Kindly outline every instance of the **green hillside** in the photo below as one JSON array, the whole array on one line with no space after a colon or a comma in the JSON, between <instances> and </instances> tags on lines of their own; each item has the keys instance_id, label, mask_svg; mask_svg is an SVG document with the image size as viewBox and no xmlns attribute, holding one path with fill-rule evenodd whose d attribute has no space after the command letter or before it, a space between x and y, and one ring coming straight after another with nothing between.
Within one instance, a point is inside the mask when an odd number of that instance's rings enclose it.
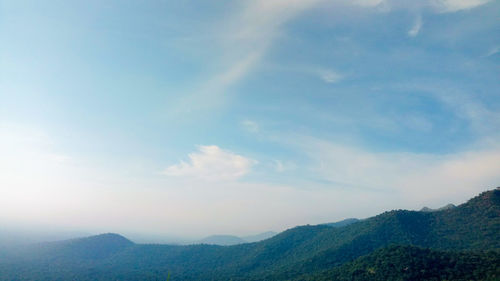
<instances>
[{"instance_id":1,"label":"green hillside","mask_svg":"<svg viewBox=\"0 0 500 281\"><path fill-rule=\"evenodd\" d=\"M366 256L361 257L356 260L335 268L311 275L301 276L295 279L297 281L321 281L325 280L334 281L355 281L428 280L452 280L456 281L477 280L500 280L500 253L492 251L488 252L449 252L426 249L410 246L392 246L386 248L380 249Z\"/></svg>"}]
</instances>

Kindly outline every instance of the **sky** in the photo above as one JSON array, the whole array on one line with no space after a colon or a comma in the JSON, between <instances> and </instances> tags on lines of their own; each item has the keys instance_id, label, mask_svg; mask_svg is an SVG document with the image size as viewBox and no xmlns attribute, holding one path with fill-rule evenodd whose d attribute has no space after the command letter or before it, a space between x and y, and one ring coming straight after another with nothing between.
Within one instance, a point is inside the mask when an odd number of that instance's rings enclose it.
<instances>
[{"instance_id":1,"label":"sky","mask_svg":"<svg viewBox=\"0 0 500 281\"><path fill-rule=\"evenodd\" d=\"M336 0L142 1L112 0L62 1L0 0L0 225L66 229L96 233L111 232L183 237L201 237L212 234L249 235L271 230L278 232L297 225L325 223L352 217L365 218L390 209L416 209L462 203L481 192L500 186L500 1L479 0Z\"/></svg>"}]
</instances>

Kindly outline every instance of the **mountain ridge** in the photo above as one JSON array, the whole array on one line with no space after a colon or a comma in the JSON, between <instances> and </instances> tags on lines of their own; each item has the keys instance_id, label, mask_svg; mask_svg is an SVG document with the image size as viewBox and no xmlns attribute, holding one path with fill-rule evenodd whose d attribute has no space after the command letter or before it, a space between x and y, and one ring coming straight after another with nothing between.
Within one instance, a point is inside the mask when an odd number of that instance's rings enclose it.
<instances>
[{"instance_id":1,"label":"mountain ridge","mask_svg":"<svg viewBox=\"0 0 500 281\"><path fill-rule=\"evenodd\" d=\"M483 192L483 193L452 209L433 212L425 212L402 210L393 210L341 227L331 227L327 225L309 225L294 227L263 241L232 246L200 245L177 246L167 245L130 244L120 238L121 246L96 257L79 254L73 257L45 252L41 254L41 260L63 260L68 272L80 271L84 268L92 268L107 278L114 278L112 274L136 276L144 273L140 269L152 270L162 276L170 272L179 280L288 280L304 274L311 274L337 267L391 245L408 245L429 248L439 251L469 251L500 250L500 189ZM42 266L36 263L29 266ZM1 274L4 267L0 266Z\"/></svg>"}]
</instances>

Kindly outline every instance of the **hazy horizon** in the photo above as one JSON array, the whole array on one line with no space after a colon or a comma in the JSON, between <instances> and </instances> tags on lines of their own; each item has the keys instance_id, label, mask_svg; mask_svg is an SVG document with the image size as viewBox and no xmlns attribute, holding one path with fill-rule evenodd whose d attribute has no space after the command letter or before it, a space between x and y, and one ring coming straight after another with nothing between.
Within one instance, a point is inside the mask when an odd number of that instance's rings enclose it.
<instances>
[{"instance_id":1,"label":"hazy horizon","mask_svg":"<svg viewBox=\"0 0 500 281\"><path fill-rule=\"evenodd\" d=\"M124 232L113 231L113 228L94 229L94 231L89 231L93 228L86 229L79 227L56 226L47 224L46 225L10 223L12 224L3 224L0 233L0 246L14 245L56 241L85 237L109 233L115 233L124 236L136 243L184 244L189 244L196 243L203 239L211 236L228 235L236 236L242 238L249 236L254 236L270 232L278 233L297 226L308 225L312 223L307 223L295 225L276 230L272 229L264 230L260 232L254 232L234 234L235 233L214 233L202 232L196 235L174 235L168 232L150 232L142 230L123 230ZM345 218L319 222L313 224L321 224L332 223L349 219L353 217ZM431 209L438 209L449 204L459 205L467 201L461 202L449 203L445 205L434 206L430 206ZM354 218L363 220L381 214L375 213L365 217L360 217ZM409 210L418 211L427 206L423 206L420 208ZM382 211L391 211L392 209Z\"/></svg>"},{"instance_id":2,"label":"hazy horizon","mask_svg":"<svg viewBox=\"0 0 500 281\"><path fill-rule=\"evenodd\" d=\"M365 218L393 209L439 208L449 203L458 205L482 192L500 186L500 37L500 1L444 0L407 1L383 0L327 0L187 1L32 1L0 1L0 205L0 228L20 228L46 231L96 234L109 232L148 237L185 237L194 239L216 234L244 236L270 231L278 232L299 225L325 223L350 218Z\"/></svg>"}]
</instances>

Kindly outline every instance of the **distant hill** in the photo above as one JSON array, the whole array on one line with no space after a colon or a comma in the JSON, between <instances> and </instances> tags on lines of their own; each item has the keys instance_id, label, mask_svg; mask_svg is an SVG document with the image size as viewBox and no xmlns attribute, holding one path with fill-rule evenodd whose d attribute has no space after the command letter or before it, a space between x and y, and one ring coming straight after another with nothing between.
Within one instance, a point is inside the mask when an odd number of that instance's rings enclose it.
<instances>
[{"instance_id":1,"label":"distant hill","mask_svg":"<svg viewBox=\"0 0 500 281\"><path fill-rule=\"evenodd\" d=\"M241 244L246 243L248 242L239 237L231 235L212 235L194 243L195 244L203 244L216 245L227 246Z\"/></svg>"},{"instance_id":2,"label":"distant hill","mask_svg":"<svg viewBox=\"0 0 500 281\"><path fill-rule=\"evenodd\" d=\"M292 228L263 241L229 246L203 245L192 245L184 246L135 244L118 235L112 234L81 239L38 245L18 251L16 255L4 257L0 262L0 280L162 280L170 272L174 280L288 280L300 277L321 276L331 271L341 270L347 274L359 266L359 280L371 275L373 270L390 271L391 263L398 269L405 264L405 257L415 252L422 259L410 261L419 270L410 270L416 275L420 269L440 273L440 280L453 275L453 261L457 260L468 266L471 261L466 259L465 255L476 255L480 263L467 268L463 273L478 272L474 280L480 280L478 276L491 274L490 268L497 265L497 256L483 256L483 251L500 251L500 189L495 189L484 193L455 208L440 211L426 212L399 210L391 211L341 227L333 227L326 225L309 225ZM394 270L392 275L376 275L379 281L386 277L391 277L385 280L409 280L405 272ZM446 258L435 266L425 262L433 260L435 255L442 255ZM398 248L386 248L392 245L404 245L431 249ZM400 261L391 259L395 254ZM370 264L377 265L372 271ZM447 252L452 258L446 260Z\"/></svg>"},{"instance_id":3,"label":"distant hill","mask_svg":"<svg viewBox=\"0 0 500 281\"><path fill-rule=\"evenodd\" d=\"M246 243L251 243L260 241L271 238L277 234L276 232L269 231L255 235L242 237L231 235L215 235L209 236L203 239L190 244L204 244L213 245L228 246L241 244Z\"/></svg>"}]
</instances>

